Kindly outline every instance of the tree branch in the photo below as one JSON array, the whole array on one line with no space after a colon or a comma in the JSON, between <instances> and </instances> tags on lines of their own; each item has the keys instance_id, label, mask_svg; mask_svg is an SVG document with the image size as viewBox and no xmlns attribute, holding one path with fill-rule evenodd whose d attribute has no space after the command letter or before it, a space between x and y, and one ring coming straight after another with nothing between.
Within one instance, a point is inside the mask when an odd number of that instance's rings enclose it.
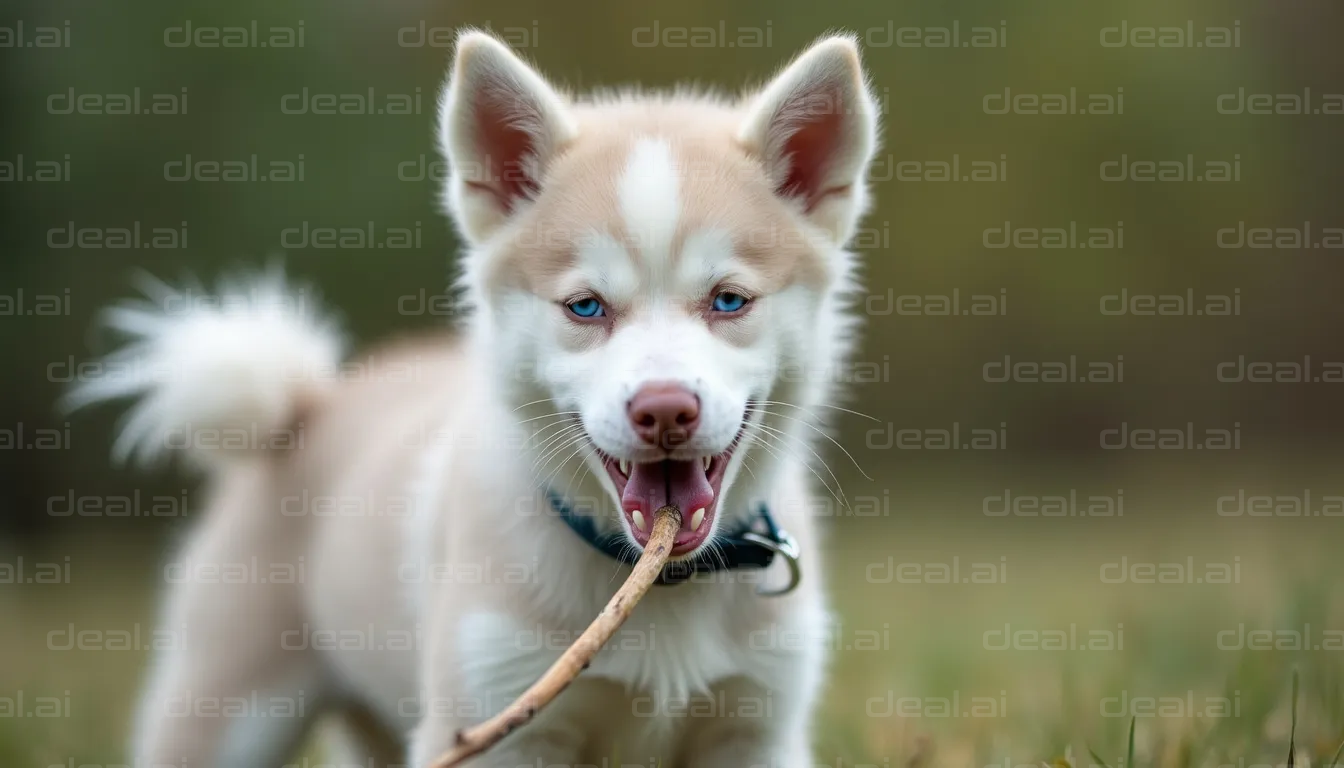
<instances>
[{"instance_id":1,"label":"tree branch","mask_svg":"<svg viewBox=\"0 0 1344 768\"><path fill-rule=\"evenodd\" d=\"M488 720L471 728L458 731L455 746L432 763L428 768L452 768L487 750L510 733L528 722L572 682L587 667L596 653L606 645L659 575L670 554L675 535L681 526L681 513L676 507L668 505L655 512L651 536L631 574L592 623L535 684L501 712Z\"/></svg>"}]
</instances>

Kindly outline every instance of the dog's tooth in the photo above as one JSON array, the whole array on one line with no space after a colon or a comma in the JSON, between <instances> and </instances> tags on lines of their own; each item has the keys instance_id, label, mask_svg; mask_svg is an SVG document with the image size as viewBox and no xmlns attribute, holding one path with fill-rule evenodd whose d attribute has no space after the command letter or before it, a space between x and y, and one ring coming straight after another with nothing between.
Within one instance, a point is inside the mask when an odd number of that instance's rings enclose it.
<instances>
[{"instance_id":1,"label":"dog's tooth","mask_svg":"<svg viewBox=\"0 0 1344 768\"><path fill-rule=\"evenodd\" d=\"M693 513L691 520L691 526L694 531L698 531L703 523L705 515L705 508L700 508Z\"/></svg>"},{"instance_id":2,"label":"dog's tooth","mask_svg":"<svg viewBox=\"0 0 1344 768\"><path fill-rule=\"evenodd\" d=\"M630 472L630 464L628 460L621 459L619 462L619 470L624 476L629 476Z\"/></svg>"},{"instance_id":3,"label":"dog's tooth","mask_svg":"<svg viewBox=\"0 0 1344 768\"><path fill-rule=\"evenodd\" d=\"M637 509L632 511L632 519L637 529L642 532L646 530L646 525L644 517L641 511Z\"/></svg>"},{"instance_id":4,"label":"dog's tooth","mask_svg":"<svg viewBox=\"0 0 1344 768\"><path fill-rule=\"evenodd\" d=\"M706 456L702 459L704 471L708 471L710 467L712 461L712 457Z\"/></svg>"}]
</instances>

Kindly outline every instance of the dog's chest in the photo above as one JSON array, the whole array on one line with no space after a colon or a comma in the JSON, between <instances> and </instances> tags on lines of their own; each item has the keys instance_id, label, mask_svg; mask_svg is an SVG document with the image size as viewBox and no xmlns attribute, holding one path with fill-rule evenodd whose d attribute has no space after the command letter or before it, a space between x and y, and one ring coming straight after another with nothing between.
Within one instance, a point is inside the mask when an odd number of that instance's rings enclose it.
<instances>
[{"instance_id":1,"label":"dog's chest","mask_svg":"<svg viewBox=\"0 0 1344 768\"><path fill-rule=\"evenodd\" d=\"M708 590L692 599L690 595L659 595L662 590L691 590L697 587L685 585L654 589L604 647L599 650L583 677L613 681L631 694L652 699L659 707L682 706L695 696L707 694L716 682L740 676L767 682L778 657L751 647L750 632L742 632L740 618L733 616L732 596ZM510 700L533 682L578 639L582 629L554 629L500 613L478 612L463 616L457 628L463 678L473 693Z\"/></svg>"}]
</instances>

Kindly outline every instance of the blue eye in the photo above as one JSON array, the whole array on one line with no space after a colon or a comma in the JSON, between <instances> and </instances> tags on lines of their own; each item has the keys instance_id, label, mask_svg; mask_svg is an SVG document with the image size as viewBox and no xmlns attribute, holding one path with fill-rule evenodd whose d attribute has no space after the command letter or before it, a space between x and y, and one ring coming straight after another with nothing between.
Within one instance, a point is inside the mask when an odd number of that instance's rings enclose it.
<instances>
[{"instance_id":1,"label":"blue eye","mask_svg":"<svg viewBox=\"0 0 1344 768\"><path fill-rule=\"evenodd\" d=\"M603 316L605 313L601 303L595 298L590 297L568 303L567 307L573 314L581 318L594 318Z\"/></svg>"},{"instance_id":2,"label":"blue eye","mask_svg":"<svg viewBox=\"0 0 1344 768\"><path fill-rule=\"evenodd\" d=\"M746 305L747 301L746 297L736 293L725 291L716 295L712 303L712 307L714 311L719 312L732 313L740 310Z\"/></svg>"}]
</instances>

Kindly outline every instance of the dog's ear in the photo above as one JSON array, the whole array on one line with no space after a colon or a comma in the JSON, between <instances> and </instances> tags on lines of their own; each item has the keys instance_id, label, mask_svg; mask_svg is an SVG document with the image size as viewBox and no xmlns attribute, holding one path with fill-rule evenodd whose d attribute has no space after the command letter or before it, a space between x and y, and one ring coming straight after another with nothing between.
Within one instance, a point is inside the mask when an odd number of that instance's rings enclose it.
<instances>
[{"instance_id":1,"label":"dog's ear","mask_svg":"<svg viewBox=\"0 0 1344 768\"><path fill-rule=\"evenodd\" d=\"M537 72L491 35L471 29L458 36L450 78L440 108L439 141L451 168L445 192L447 207L463 234L474 243L484 241L520 207L538 193L547 164L560 147L574 138L577 129L564 100Z\"/></svg>"},{"instance_id":2,"label":"dog's ear","mask_svg":"<svg viewBox=\"0 0 1344 768\"><path fill-rule=\"evenodd\" d=\"M836 36L820 39L783 70L763 90L747 101L746 114L738 132L738 141L763 163L778 195L795 201L809 219L835 236L837 243L847 240L866 206L866 174L877 145L877 108L867 89L857 44L852 37Z\"/></svg>"}]
</instances>

